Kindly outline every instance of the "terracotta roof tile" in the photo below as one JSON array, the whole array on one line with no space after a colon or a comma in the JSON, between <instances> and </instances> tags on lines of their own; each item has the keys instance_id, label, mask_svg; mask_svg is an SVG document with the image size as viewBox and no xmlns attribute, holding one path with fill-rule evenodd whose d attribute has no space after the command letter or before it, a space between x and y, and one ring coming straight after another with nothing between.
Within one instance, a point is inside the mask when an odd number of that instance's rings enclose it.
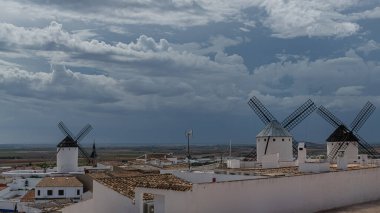
<instances>
[{"instance_id":1,"label":"terracotta roof tile","mask_svg":"<svg viewBox=\"0 0 380 213\"><path fill-rule=\"evenodd\" d=\"M35 186L38 187L81 187L84 185L75 177L45 177Z\"/></svg>"},{"instance_id":2,"label":"terracotta roof tile","mask_svg":"<svg viewBox=\"0 0 380 213\"><path fill-rule=\"evenodd\" d=\"M21 198L21 202L34 202L35 200L35 190L33 189L34 190L30 190Z\"/></svg>"},{"instance_id":3,"label":"terracotta roof tile","mask_svg":"<svg viewBox=\"0 0 380 213\"><path fill-rule=\"evenodd\" d=\"M182 191L186 191L191 190L192 184L179 178L178 178L171 174L160 174L158 175L148 175L128 177L123 177L103 178L97 179L98 182L118 192L123 195L127 196L133 200L135 195L134 189L137 187L141 187L161 189L167 190ZM149 200L154 197L144 196L144 200Z\"/></svg>"}]
</instances>

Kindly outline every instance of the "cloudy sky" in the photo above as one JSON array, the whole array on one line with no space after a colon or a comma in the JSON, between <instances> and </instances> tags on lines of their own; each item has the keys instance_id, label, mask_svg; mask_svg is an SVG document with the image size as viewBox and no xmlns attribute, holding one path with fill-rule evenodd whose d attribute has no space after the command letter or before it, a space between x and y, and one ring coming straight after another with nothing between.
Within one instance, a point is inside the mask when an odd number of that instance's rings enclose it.
<instances>
[{"instance_id":1,"label":"cloudy sky","mask_svg":"<svg viewBox=\"0 0 380 213\"><path fill-rule=\"evenodd\" d=\"M380 1L340 0L160 0L115 0L101 1L95 0L67 1L41 0L0 0L0 90L1 98L0 143L56 143L63 137L56 125L62 119L74 133L89 122L95 128L83 142L89 144L93 139L100 143L147 144L185 143L184 133L187 128L194 128L194 143L227 143L230 139L235 143L252 143L263 125L247 104L247 100L255 94L280 121L310 97L317 105L324 105L348 125L368 99L380 108ZM314 114L295 129L294 134L298 140L321 142L334 130L322 119ZM377 142L377 137L373 132L378 131L380 123L380 112L376 111L359 132L369 142Z\"/></svg>"}]
</instances>

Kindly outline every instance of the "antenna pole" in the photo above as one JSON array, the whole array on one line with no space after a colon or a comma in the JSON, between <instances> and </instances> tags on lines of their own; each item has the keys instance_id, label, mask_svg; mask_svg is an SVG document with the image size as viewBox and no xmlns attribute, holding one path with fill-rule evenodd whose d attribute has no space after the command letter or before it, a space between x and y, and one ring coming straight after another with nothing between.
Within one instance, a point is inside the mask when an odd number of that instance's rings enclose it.
<instances>
[{"instance_id":1,"label":"antenna pole","mask_svg":"<svg viewBox=\"0 0 380 213\"><path fill-rule=\"evenodd\" d=\"M193 130L191 129L187 131L186 130L187 144L187 151L188 165L189 172L191 170L191 166L190 157L191 159L190 152L190 137L192 136L193 132Z\"/></svg>"},{"instance_id":2,"label":"antenna pole","mask_svg":"<svg viewBox=\"0 0 380 213\"><path fill-rule=\"evenodd\" d=\"M231 152L232 148L231 150L232 146L231 144L231 140L230 138L229 149L229 156L231 159Z\"/></svg>"},{"instance_id":3,"label":"antenna pole","mask_svg":"<svg viewBox=\"0 0 380 213\"><path fill-rule=\"evenodd\" d=\"M190 155L190 134L187 134L187 145L188 145L187 149L188 153L187 154L188 160L188 164L189 172L191 170Z\"/></svg>"}]
</instances>

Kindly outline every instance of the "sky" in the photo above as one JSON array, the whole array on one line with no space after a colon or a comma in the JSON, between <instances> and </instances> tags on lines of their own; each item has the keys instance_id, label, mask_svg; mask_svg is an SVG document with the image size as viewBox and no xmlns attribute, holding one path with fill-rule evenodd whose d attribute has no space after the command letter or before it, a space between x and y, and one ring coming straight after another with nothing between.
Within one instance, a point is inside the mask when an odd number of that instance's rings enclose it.
<instances>
[{"instance_id":1,"label":"sky","mask_svg":"<svg viewBox=\"0 0 380 213\"><path fill-rule=\"evenodd\" d=\"M89 122L95 128L82 143L89 145L94 141L103 144L185 144L185 131L192 127L194 134L192 142L196 144L227 144L231 139L233 143L254 144L256 135L264 126L247 104L250 97L256 96L280 121L309 99L327 108L348 125L368 100L380 108L380 0L338 0L156 0L75 0L58 1L50 0L0 0L0 136L0 144L15 143L34 144L57 144L64 136L56 126L62 120L74 134ZM314 112L292 132L296 139L322 143L334 129ZM376 134L380 124L380 113L377 109L358 133L370 143L379 142Z\"/></svg>"}]
</instances>

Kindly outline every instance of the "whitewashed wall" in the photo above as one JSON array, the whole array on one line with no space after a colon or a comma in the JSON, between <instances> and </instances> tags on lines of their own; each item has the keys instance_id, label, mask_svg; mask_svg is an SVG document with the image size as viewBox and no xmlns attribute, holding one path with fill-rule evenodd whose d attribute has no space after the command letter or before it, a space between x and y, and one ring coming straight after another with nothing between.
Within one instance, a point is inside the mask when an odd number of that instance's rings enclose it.
<instances>
[{"instance_id":1,"label":"whitewashed wall","mask_svg":"<svg viewBox=\"0 0 380 213\"><path fill-rule=\"evenodd\" d=\"M92 212L97 212L94 209L94 199L90 199L88 200L76 203L72 205L68 206L63 209L62 208L62 213L69 213Z\"/></svg>"},{"instance_id":2,"label":"whitewashed wall","mask_svg":"<svg viewBox=\"0 0 380 213\"><path fill-rule=\"evenodd\" d=\"M271 137L270 136L266 154L268 154L266 155L279 153L279 160L282 161L291 161L294 159L293 158L292 137ZM256 141L257 159L258 162L261 162L263 155L264 157L265 149L268 143L263 139L267 140L269 138L265 137L257 137ZM275 139L275 141L272 140ZM284 141L281 140L284 139Z\"/></svg>"},{"instance_id":3,"label":"whitewashed wall","mask_svg":"<svg viewBox=\"0 0 380 213\"><path fill-rule=\"evenodd\" d=\"M380 184L377 183L380 179L380 168L367 169L339 172L333 172L309 175L240 181L235 181L215 183L194 184L192 191L180 192L152 189L138 188L139 193L143 192L148 193L157 193L165 195L165 213L175 213L179 212L186 213L204 212L213 213L224 213L237 212L241 213L260 212L312 212L364 202L380 199Z\"/></svg>"},{"instance_id":4,"label":"whitewashed wall","mask_svg":"<svg viewBox=\"0 0 380 213\"><path fill-rule=\"evenodd\" d=\"M76 172L78 171L78 148L76 147L65 147L61 148L58 148L57 151L59 150L59 152L57 154L57 172L61 173Z\"/></svg>"}]
</instances>

